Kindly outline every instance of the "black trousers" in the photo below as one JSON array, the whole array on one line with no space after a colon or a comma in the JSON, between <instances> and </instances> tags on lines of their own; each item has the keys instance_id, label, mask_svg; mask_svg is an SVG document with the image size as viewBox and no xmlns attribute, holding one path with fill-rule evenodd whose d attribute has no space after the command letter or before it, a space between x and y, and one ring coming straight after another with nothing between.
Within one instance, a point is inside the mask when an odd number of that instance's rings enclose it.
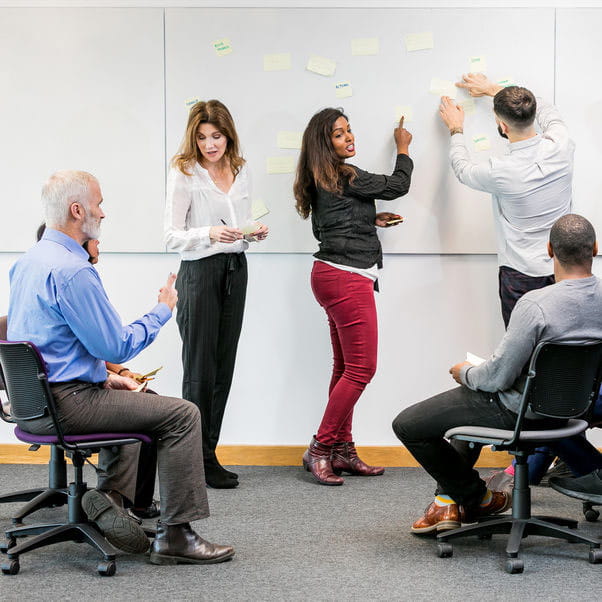
<instances>
[{"instance_id":1,"label":"black trousers","mask_svg":"<svg viewBox=\"0 0 602 602\"><path fill-rule=\"evenodd\" d=\"M457 502L469 507L477 507L486 491L486 486L474 466L480 451L480 445L474 451L467 448L459 450L444 438L445 431L457 426L470 425L507 429L513 429L518 417L499 400L497 394L471 390L463 385L430 398L403 410L393 421L393 431L421 465L438 482L438 492L448 494ZM544 428L555 423L548 420L525 420L524 425L531 429Z\"/></svg>"},{"instance_id":2,"label":"black trousers","mask_svg":"<svg viewBox=\"0 0 602 602\"><path fill-rule=\"evenodd\" d=\"M198 405L201 413L203 438L203 452L206 462L214 455L219 437L226 404L231 386L237 349L243 318L247 284L247 263L244 253L232 254L218 254L194 261L182 261L176 283L178 294L177 321L182 341L183 382L182 397Z\"/></svg>"},{"instance_id":3,"label":"black trousers","mask_svg":"<svg viewBox=\"0 0 602 602\"><path fill-rule=\"evenodd\" d=\"M500 266L498 276L500 301L505 328L507 328L513 308L521 297L527 292L545 287L556 282L553 275L538 277L529 276L514 269L507 266Z\"/></svg>"}]
</instances>

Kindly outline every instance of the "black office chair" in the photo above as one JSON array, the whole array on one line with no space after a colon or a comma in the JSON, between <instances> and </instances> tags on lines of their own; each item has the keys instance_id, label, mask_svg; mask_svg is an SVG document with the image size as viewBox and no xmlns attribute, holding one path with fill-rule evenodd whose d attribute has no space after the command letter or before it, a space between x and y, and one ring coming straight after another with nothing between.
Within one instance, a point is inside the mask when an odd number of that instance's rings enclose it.
<instances>
[{"instance_id":1,"label":"black office chair","mask_svg":"<svg viewBox=\"0 0 602 602\"><path fill-rule=\"evenodd\" d=\"M43 524L10 528L6 532L7 543L6 547L7 559L0 565L3 574L14 575L20 571L19 556L27 552L55 543L66 541L85 542L97 549L104 558L96 568L101 575L112 576L116 571L115 559L117 551L103 536L94 523L88 520L81 506L81 500L88 487L83 480L83 466L87 458L104 447L113 447L142 442L150 443L152 439L145 434L125 433L97 433L81 435L63 435L58 418L57 409L49 386L44 362L33 344L26 342L0 342L0 362L11 407L11 416L24 428L16 427L15 434L20 440L35 445L52 445L67 453L74 467L74 481L69 485L67 522L55 524ZM49 414L54 422L55 434L37 435L25 431L27 421ZM17 544L17 538L29 536L22 543ZM146 534L153 535L154 530L148 530Z\"/></svg>"},{"instance_id":2,"label":"black office chair","mask_svg":"<svg viewBox=\"0 0 602 602\"><path fill-rule=\"evenodd\" d=\"M450 557L454 552L450 540L473 535L487 540L494 534L509 534L506 550L507 557L506 568L507 573L522 573L525 565L518 555L522 539L530 535L539 535L564 539L570 542L590 544L589 563L602 563L602 552L599 539L589 537L576 533L577 521L555 517L532 517L527 459L537 446L583 432L589 426L586 420L578 419L586 413L598 394L602 373L602 343L578 345L566 344L540 343L533 353L514 431L474 426L460 426L447 431L445 438L491 445L493 450L504 450L514 456L516 461L514 481L512 514L508 516L482 517L478 523L447 531L438 536L438 557ZM523 430L523 419L528 408L544 417L563 419L559 427L535 431Z\"/></svg>"},{"instance_id":3,"label":"black office chair","mask_svg":"<svg viewBox=\"0 0 602 602\"><path fill-rule=\"evenodd\" d=\"M61 506L67 503L67 467L63 450L53 445L50 450L48 487L31 489L0 495L0 503L11 503L23 501L28 503L21 507L16 514L11 517L13 524L21 525L25 517L42 508L48 508ZM7 337L7 316L0 316L0 341L4 341ZM11 417L0 404L0 418L9 423L14 423ZM0 391L5 389L2 375L0 370ZM29 450L35 451L40 447L32 445Z\"/></svg>"}]
</instances>

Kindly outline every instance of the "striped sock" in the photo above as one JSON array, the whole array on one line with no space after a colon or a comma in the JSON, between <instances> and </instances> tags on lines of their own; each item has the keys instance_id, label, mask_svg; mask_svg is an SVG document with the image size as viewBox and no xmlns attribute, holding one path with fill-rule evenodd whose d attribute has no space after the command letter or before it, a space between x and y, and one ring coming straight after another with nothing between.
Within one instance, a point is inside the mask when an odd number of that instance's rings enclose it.
<instances>
[{"instance_id":1,"label":"striped sock","mask_svg":"<svg viewBox=\"0 0 602 602\"><path fill-rule=\"evenodd\" d=\"M438 506L444 506L454 504L456 503L450 496L446 495L437 495L435 498L435 504Z\"/></svg>"},{"instance_id":2,"label":"striped sock","mask_svg":"<svg viewBox=\"0 0 602 602\"><path fill-rule=\"evenodd\" d=\"M483 507L487 506L491 501L493 496L491 489L487 489L487 491L483 497L480 503L480 506Z\"/></svg>"}]
</instances>

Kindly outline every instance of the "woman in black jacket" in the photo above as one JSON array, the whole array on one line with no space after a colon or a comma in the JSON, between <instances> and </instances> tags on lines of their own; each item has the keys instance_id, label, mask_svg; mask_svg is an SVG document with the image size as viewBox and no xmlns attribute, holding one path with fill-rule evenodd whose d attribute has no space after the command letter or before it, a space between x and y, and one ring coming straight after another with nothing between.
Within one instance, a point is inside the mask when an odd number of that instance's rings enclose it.
<instances>
[{"instance_id":1,"label":"woman in black jacket","mask_svg":"<svg viewBox=\"0 0 602 602\"><path fill-rule=\"evenodd\" d=\"M340 109L327 108L313 116L304 132L294 189L297 212L305 219L311 215L314 235L320 244L310 279L315 298L326 312L330 328L334 362L327 406L320 426L303 457L303 466L323 485L341 485L344 481L339 475L343 472L356 475L373 476L382 474L385 468L368 466L357 456L352 435L353 406L375 373L377 353L377 319L373 292L377 285L377 271L382 265L382 249L374 226L387 227L401 223L401 217L392 213L376 213L375 199L391 200L408 193L413 163L407 152L413 136L403 128L403 117L394 132L397 154L395 169L390 176L371 174L344 162L355 155L355 141L347 118Z\"/></svg>"}]
</instances>

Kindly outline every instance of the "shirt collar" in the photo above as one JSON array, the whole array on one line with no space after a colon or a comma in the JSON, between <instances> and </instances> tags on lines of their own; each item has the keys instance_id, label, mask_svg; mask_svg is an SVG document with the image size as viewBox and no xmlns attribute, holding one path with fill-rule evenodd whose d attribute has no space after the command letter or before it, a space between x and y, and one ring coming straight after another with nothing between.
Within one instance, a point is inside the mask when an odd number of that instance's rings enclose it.
<instances>
[{"instance_id":1,"label":"shirt collar","mask_svg":"<svg viewBox=\"0 0 602 602\"><path fill-rule=\"evenodd\" d=\"M46 228L41 240L47 240L58 244L64 247L69 251L77 255L86 260L88 259L89 255L88 253L76 240L60 231L50 228Z\"/></svg>"},{"instance_id":2,"label":"shirt collar","mask_svg":"<svg viewBox=\"0 0 602 602\"><path fill-rule=\"evenodd\" d=\"M540 143L541 141L541 135L537 132L536 135L530 138L509 144L509 152L511 153L515 151L530 147Z\"/></svg>"}]
</instances>

